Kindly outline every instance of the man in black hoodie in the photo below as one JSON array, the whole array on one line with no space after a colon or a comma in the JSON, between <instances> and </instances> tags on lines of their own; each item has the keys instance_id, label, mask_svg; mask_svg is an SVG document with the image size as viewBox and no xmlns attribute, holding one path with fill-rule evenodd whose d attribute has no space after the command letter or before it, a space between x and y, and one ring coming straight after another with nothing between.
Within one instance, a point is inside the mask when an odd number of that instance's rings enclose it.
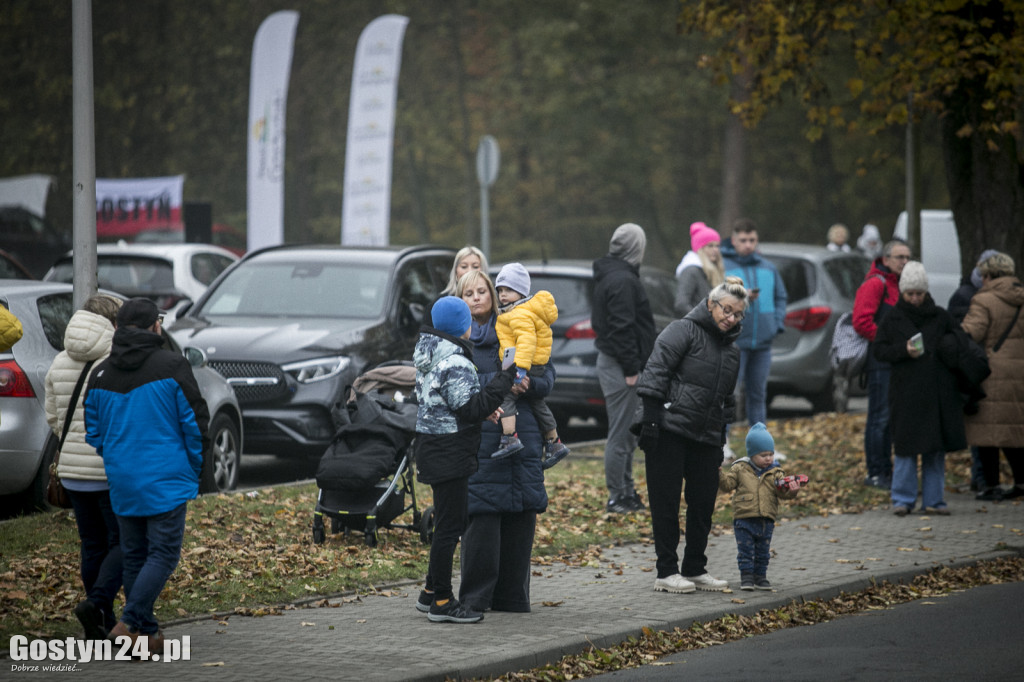
<instances>
[{"instance_id":1,"label":"man in black hoodie","mask_svg":"<svg viewBox=\"0 0 1024 682\"><path fill-rule=\"evenodd\" d=\"M626 513L646 509L635 489L632 471L636 437L628 431L638 407L636 383L652 350L656 334L651 307L639 275L639 268L644 256L646 238L643 228L628 222L618 227L611 238L609 254L594 261L593 267L595 283L592 322L596 337L598 379L605 397L608 420L608 436L605 451L606 484L609 491L607 512Z\"/></svg>"}]
</instances>

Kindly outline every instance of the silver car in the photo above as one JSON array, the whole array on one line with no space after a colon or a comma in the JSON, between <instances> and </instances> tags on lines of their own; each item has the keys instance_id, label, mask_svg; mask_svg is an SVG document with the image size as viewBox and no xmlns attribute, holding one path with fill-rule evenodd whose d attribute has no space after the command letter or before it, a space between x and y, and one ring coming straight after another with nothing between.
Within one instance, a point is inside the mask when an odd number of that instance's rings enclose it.
<instances>
[{"instance_id":1,"label":"silver car","mask_svg":"<svg viewBox=\"0 0 1024 682\"><path fill-rule=\"evenodd\" d=\"M73 311L72 286L63 283L0 279L0 302L18 317L23 324L24 336L10 351L0 354L0 502L6 513L16 508L31 509L43 507L49 464L57 447L57 439L50 430L45 418L44 397L45 376L53 360L63 347L65 329ZM220 375L205 366L205 356L198 349L188 348L185 353L192 364L196 378L210 411L210 448L205 457L201 491L230 490L237 486L242 446L242 427L241 414L234 392ZM169 348L181 351L169 335L165 335Z\"/></svg>"},{"instance_id":2,"label":"silver car","mask_svg":"<svg viewBox=\"0 0 1024 682\"><path fill-rule=\"evenodd\" d=\"M839 317L852 309L856 291L870 267L870 261L858 252L834 252L820 246L782 243L760 243L758 252L774 264L779 272L788 293L784 332L772 343L772 359L767 389L769 404L775 395L788 395L807 398L815 411L846 411L850 395L864 395L864 390L833 374L829 356L834 328Z\"/></svg>"}]
</instances>

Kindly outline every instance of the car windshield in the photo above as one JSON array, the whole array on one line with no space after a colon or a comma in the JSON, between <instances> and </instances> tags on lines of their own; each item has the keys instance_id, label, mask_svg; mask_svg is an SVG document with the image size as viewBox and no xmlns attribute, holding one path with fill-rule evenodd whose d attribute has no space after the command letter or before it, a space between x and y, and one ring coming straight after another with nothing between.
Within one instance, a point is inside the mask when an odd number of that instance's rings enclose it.
<instances>
[{"instance_id":1,"label":"car windshield","mask_svg":"<svg viewBox=\"0 0 1024 682\"><path fill-rule=\"evenodd\" d=\"M174 291L173 271L171 263L165 260L142 257L134 257L119 255L97 255L97 282L99 287L119 292L129 296L145 296L149 294ZM49 279L53 281L72 283L74 274L73 261L67 260L55 265Z\"/></svg>"},{"instance_id":2,"label":"car windshield","mask_svg":"<svg viewBox=\"0 0 1024 682\"><path fill-rule=\"evenodd\" d=\"M289 262L268 262L250 261L234 269L213 291L196 314L202 317L252 317L376 318L382 315L387 290L388 270L382 267L347 263Z\"/></svg>"}]
</instances>

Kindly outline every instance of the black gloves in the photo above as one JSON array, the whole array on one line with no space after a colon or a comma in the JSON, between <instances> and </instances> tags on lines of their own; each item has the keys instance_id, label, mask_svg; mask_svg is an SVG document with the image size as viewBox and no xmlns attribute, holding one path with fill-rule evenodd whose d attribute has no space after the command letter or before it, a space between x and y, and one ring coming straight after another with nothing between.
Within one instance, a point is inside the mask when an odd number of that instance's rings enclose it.
<instances>
[{"instance_id":1,"label":"black gloves","mask_svg":"<svg viewBox=\"0 0 1024 682\"><path fill-rule=\"evenodd\" d=\"M640 449L647 453L654 449L657 445L660 434L660 428L657 423L651 422L645 422L641 424L638 443Z\"/></svg>"}]
</instances>

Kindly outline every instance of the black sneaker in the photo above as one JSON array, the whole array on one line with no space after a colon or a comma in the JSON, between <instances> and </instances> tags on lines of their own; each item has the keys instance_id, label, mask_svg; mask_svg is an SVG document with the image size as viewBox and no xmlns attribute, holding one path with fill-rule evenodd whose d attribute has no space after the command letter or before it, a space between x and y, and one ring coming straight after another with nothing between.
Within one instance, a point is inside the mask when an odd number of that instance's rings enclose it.
<instances>
[{"instance_id":1,"label":"black sneaker","mask_svg":"<svg viewBox=\"0 0 1024 682\"><path fill-rule=\"evenodd\" d=\"M433 603L434 593L422 590L415 605L415 608L422 613L428 613Z\"/></svg>"},{"instance_id":2,"label":"black sneaker","mask_svg":"<svg viewBox=\"0 0 1024 682\"><path fill-rule=\"evenodd\" d=\"M997 486L985 488L976 494L975 499L982 501L993 501L998 502L1003 499L1003 492L1001 488Z\"/></svg>"},{"instance_id":3,"label":"black sneaker","mask_svg":"<svg viewBox=\"0 0 1024 682\"><path fill-rule=\"evenodd\" d=\"M606 506L606 513L625 514L635 511L632 507L629 498L624 498L620 499L615 499L609 500Z\"/></svg>"},{"instance_id":4,"label":"black sneaker","mask_svg":"<svg viewBox=\"0 0 1024 682\"><path fill-rule=\"evenodd\" d=\"M631 497L626 498L626 502L630 507L631 511L642 512L647 509L638 493L635 490Z\"/></svg>"},{"instance_id":5,"label":"black sneaker","mask_svg":"<svg viewBox=\"0 0 1024 682\"><path fill-rule=\"evenodd\" d=\"M741 590L746 591L753 591L755 588L755 582L753 574L741 574Z\"/></svg>"},{"instance_id":6,"label":"black sneaker","mask_svg":"<svg viewBox=\"0 0 1024 682\"><path fill-rule=\"evenodd\" d=\"M770 582L767 578L763 576L759 576L754 578L754 583L757 590L761 590L768 591L772 590L772 586Z\"/></svg>"},{"instance_id":7,"label":"black sneaker","mask_svg":"<svg viewBox=\"0 0 1024 682\"><path fill-rule=\"evenodd\" d=\"M891 477L883 475L875 475L873 476L869 476L865 479L864 484L865 486L872 487L882 490L891 490Z\"/></svg>"},{"instance_id":8,"label":"black sneaker","mask_svg":"<svg viewBox=\"0 0 1024 682\"><path fill-rule=\"evenodd\" d=\"M473 610L459 602L456 598L451 598L448 602L443 605L439 605L435 602L431 606L428 613L428 619L432 622L445 622L469 624L478 622L483 620L484 614Z\"/></svg>"},{"instance_id":9,"label":"black sneaker","mask_svg":"<svg viewBox=\"0 0 1024 682\"><path fill-rule=\"evenodd\" d=\"M1002 499L1015 499L1019 497L1024 496L1024 489L1019 485L1015 484L1009 488L1002 491L1001 493Z\"/></svg>"},{"instance_id":10,"label":"black sneaker","mask_svg":"<svg viewBox=\"0 0 1024 682\"><path fill-rule=\"evenodd\" d=\"M86 639L95 640L102 640L107 638L108 634L108 630L103 625L104 619L102 611L91 601L87 599L81 602L75 607L74 612L75 616L79 620L83 627Z\"/></svg>"}]
</instances>

